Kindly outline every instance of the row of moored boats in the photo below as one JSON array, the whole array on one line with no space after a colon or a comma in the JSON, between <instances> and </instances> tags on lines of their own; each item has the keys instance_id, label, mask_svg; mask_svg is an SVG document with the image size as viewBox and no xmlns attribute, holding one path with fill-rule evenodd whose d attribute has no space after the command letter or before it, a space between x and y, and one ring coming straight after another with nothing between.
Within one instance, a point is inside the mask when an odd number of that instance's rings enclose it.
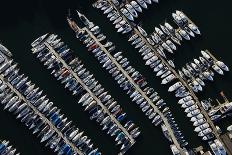
<instances>
[{"instance_id":1,"label":"row of moored boats","mask_svg":"<svg viewBox=\"0 0 232 155\"><path fill-rule=\"evenodd\" d=\"M140 131L133 121L128 118L126 113L122 109L120 105L115 101L95 78L84 66L80 60L76 57L73 51L69 49L67 45L58 38L57 35L51 34L42 36L33 43L32 42L33 49L33 53L37 55L37 57L47 68L51 70L53 75L70 91L79 99L78 103L85 107L84 111L88 111L91 120L95 120L102 126L102 130L104 130L115 139L117 145L121 145L120 151L124 153L134 144L135 140L139 135ZM88 48L92 48L90 43L88 41ZM47 47L46 44L47 42L52 50Z\"/></svg>"},{"instance_id":2,"label":"row of moored boats","mask_svg":"<svg viewBox=\"0 0 232 155\"><path fill-rule=\"evenodd\" d=\"M2 142L0 139L0 155L20 155L20 153L16 153L16 149L12 147L14 146L10 145L9 147L9 141L3 140Z\"/></svg>"},{"instance_id":3,"label":"row of moored boats","mask_svg":"<svg viewBox=\"0 0 232 155\"><path fill-rule=\"evenodd\" d=\"M84 25L88 30L88 32L84 30L79 28L79 31L76 31L76 35L79 40L88 48L88 51L91 51L101 64L103 68L107 70L112 76L117 83L123 90L127 92L132 101L136 103L150 120L157 126L164 123L161 117L154 108L155 106L165 116L176 138L182 147L186 146L188 144L184 138L184 137L176 123L169 108L166 105L166 103L153 88L147 86L148 84L142 74L137 71L129 64L129 60L126 57L122 56L122 52L117 52L115 45L111 42L104 36L104 39L100 39L104 34L100 32L100 26L95 25L91 22L82 14L78 13L79 17L82 21ZM69 23L72 28L74 24L72 19L69 19ZM89 48L88 44L92 44L89 46L92 48ZM144 98L144 94L146 97L148 98ZM111 50L113 46L113 50Z\"/></svg>"},{"instance_id":4,"label":"row of moored boats","mask_svg":"<svg viewBox=\"0 0 232 155\"><path fill-rule=\"evenodd\" d=\"M98 155L102 154L94 147L91 141L88 137L83 134L83 131L81 131L72 124L72 121L69 121L65 115L60 112L61 110L57 107L44 95L42 90L35 86L24 74L20 74L16 63L10 58L5 55L6 51L10 52L5 47L1 45L0 62L0 75L1 78L0 83L0 101L5 110L7 110L12 113L24 124L31 130L33 134L37 134L37 137L40 138L40 142L45 144L48 147L55 152L60 155L65 154L75 154Z\"/></svg>"}]
</instances>

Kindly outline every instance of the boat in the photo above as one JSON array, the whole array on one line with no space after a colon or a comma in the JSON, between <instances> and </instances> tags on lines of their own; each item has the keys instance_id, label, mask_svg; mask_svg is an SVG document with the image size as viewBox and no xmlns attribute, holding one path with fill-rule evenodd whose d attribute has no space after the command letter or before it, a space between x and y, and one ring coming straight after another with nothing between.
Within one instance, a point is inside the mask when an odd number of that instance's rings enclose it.
<instances>
[{"instance_id":1,"label":"boat","mask_svg":"<svg viewBox=\"0 0 232 155\"><path fill-rule=\"evenodd\" d=\"M130 3L136 11L140 12L141 13L142 13L142 9L136 1L131 1Z\"/></svg>"},{"instance_id":2,"label":"boat","mask_svg":"<svg viewBox=\"0 0 232 155\"><path fill-rule=\"evenodd\" d=\"M142 0L136 0L140 6L141 6L146 9L148 8L147 4Z\"/></svg>"},{"instance_id":3,"label":"boat","mask_svg":"<svg viewBox=\"0 0 232 155\"><path fill-rule=\"evenodd\" d=\"M201 33L197 26L195 24L191 23L189 23L188 26L189 30L190 29L195 33L199 35L201 35Z\"/></svg>"},{"instance_id":4,"label":"boat","mask_svg":"<svg viewBox=\"0 0 232 155\"><path fill-rule=\"evenodd\" d=\"M214 71L216 71L218 74L223 75L224 75L223 70L217 65L213 65L212 67Z\"/></svg>"},{"instance_id":5,"label":"boat","mask_svg":"<svg viewBox=\"0 0 232 155\"><path fill-rule=\"evenodd\" d=\"M9 57L12 57L12 53L4 46L0 43L0 52L4 54ZM36 44L35 42L34 44ZM41 39L42 39L42 38L41 37Z\"/></svg>"},{"instance_id":6,"label":"boat","mask_svg":"<svg viewBox=\"0 0 232 155\"><path fill-rule=\"evenodd\" d=\"M179 33L184 39L189 40L190 40L190 38L186 31L182 29L181 29L178 31Z\"/></svg>"},{"instance_id":7,"label":"boat","mask_svg":"<svg viewBox=\"0 0 232 155\"><path fill-rule=\"evenodd\" d=\"M231 125L227 127L227 131L232 131L232 125Z\"/></svg>"},{"instance_id":8,"label":"boat","mask_svg":"<svg viewBox=\"0 0 232 155\"><path fill-rule=\"evenodd\" d=\"M144 2L146 2L148 4L152 4L152 1L150 0L144 0Z\"/></svg>"},{"instance_id":9,"label":"boat","mask_svg":"<svg viewBox=\"0 0 232 155\"><path fill-rule=\"evenodd\" d=\"M176 83L169 87L168 91L171 92L175 91L176 90L182 86L182 83L180 82L176 82Z\"/></svg>"},{"instance_id":10,"label":"boat","mask_svg":"<svg viewBox=\"0 0 232 155\"><path fill-rule=\"evenodd\" d=\"M126 4L125 6L128 11L133 15L133 17L137 18L138 16L137 12L136 11L130 4Z\"/></svg>"},{"instance_id":11,"label":"boat","mask_svg":"<svg viewBox=\"0 0 232 155\"><path fill-rule=\"evenodd\" d=\"M138 25L137 27L140 33L145 37L147 37L147 33L146 32L142 27Z\"/></svg>"},{"instance_id":12,"label":"boat","mask_svg":"<svg viewBox=\"0 0 232 155\"><path fill-rule=\"evenodd\" d=\"M134 17L132 15L127 9L123 8L122 8L119 10L123 13L121 14L124 14L129 20L134 21Z\"/></svg>"},{"instance_id":13,"label":"boat","mask_svg":"<svg viewBox=\"0 0 232 155\"><path fill-rule=\"evenodd\" d=\"M216 63L219 67L225 71L229 71L229 68L224 64L225 63L221 61L217 61Z\"/></svg>"}]
</instances>

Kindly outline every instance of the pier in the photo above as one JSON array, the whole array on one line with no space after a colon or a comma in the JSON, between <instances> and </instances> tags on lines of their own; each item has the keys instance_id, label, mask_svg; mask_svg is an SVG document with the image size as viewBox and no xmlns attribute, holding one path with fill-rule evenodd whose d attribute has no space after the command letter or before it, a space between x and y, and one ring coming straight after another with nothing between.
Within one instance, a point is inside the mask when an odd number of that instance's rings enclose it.
<instances>
[{"instance_id":1,"label":"pier","mask_svg":"<svg viewBox=\"0 0 232 155\"><path fill-rule=\"evenodd\" d=\"M38 115L40 117L49 125L50 129L53 129L65 142L67 144L71 147L73 151L79 155L84 155L84 153L83 153L71 142L53 125L50 120L49 120L34 107L20 92L13 87L10 83L6 81L2 75L0 75L0 80L2 80L2 82L6 84L16 95L32 109L34 113Z\"/></svg>"},{"instance_id":2,"label":"pier","mask_svg":"<svg viewBox=\"0 0 232 155\"><path fill-rule=\"evenodd\" d=\"M169 69L183 85L184 86L185 86L190 93L190 94L193 98L198 106L200 108L201 112L207 120L207 121L212 129L214 134L216 138L222 142L222 139L220 137L214 124L208 115L208 114L204 109L201 104L198 98L195 94L192 89L180 76L169 64L162 56L160 56L156 49L156 48L149 44L145 37L141 34L137 28L133 26L130 22L112 2L111 0L107 0L114 8L114 9L118 11L118 12L121 16L126 22L127 23L132 27L132 30L134 30L134 33L138 34L139 37L145 42L147 46L151 48L155 55L161 60L162 64L163 64L169 68ZM223 145L225 146L224 142Z\"/></svg>"},{"instance_id":3,"label":"pier","mask_svg":"<svg viewBox=\"0 0 232 155\"><path fill-rule=\"evenodd\" d=\"M112 56L107 50L89 30L85 27L80 30L86 31L91 37L91 38L95 40L95 41L101 49L116 66L121 72L130 82L142 96L147 102L154 110L161 118L166 126L168 130L173 142L182 153L183 151L178 142L176 139L176 138L166 118L163 114L153 103L149 98L134 81L127 73L122 67ZM182 154L184 154L183 152Z\"/></svg>"},{"instance_id":4,"label":"pier","mask_svg":"<svg viewBox=\"0 0 232 155\"><path fill-rule=\"evenodd\" d=\"M106 113L109 117L110 115L111 120L117 125L120 130L124 132L124 133L129 139L131 143L131 147L135 142L135 140L128 132L120 123L109 111L101 102L93 93L83 82L71 68L71 67L66 64L66 63L59 55L49 44L45 42L44 45L45 43L45 45L52 54L61 62L66 69L68 69L68 70L74 77L77 82L91 95L96 102L97 100L97 104L103 109L104 113Z\"/></svg>"}]
</instances>

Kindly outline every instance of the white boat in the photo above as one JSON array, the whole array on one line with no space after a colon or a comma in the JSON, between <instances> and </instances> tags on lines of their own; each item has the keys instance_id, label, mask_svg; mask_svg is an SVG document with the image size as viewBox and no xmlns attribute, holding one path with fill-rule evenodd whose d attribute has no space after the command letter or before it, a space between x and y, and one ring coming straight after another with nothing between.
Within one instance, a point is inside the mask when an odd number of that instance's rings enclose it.
<instances>
[{"instance_id":1,"label":"white boat","mask_svg":"<svg viewBox=\"0 0 232 155\"><path fill-rule=\"evenodd\" d=\"M209 128L209 124L207 123L205 123L199 126L194 129L195 132L199 132L208 128Z\"/></svg>"},{"instance_id":2,"label":"white boat","mask_svg":"<svg viewBox=\"0 0 232 155\"><path fill-rule=\"evenodd\" d=\"M161 45L162 47L170 53L173 53L173 50L168 46L166 42L163 42Z\"/></svg>"},{"instance_id":3,"label":"white boat","mask_svg":"<svg viewBox=\"0 0 232 155\"><path fill-rule=\"evenodd\" d=\"M213 109L208 112L208 115L211 116L215 115L220 109L220 108L216 109Z\"/></svg>"},{"instance_id":4,"label":"white boat","mask_svg":"<svg viewBox=\"0 0 232 155\"><path fill-rule=\"evenodd\" d=\"M137 27L140 33L145 37L147 37L147 33L143 28L138 25Z\"/></svg>"},{"instance_id":5,"label":"white boat","mask_svg":"<svg viewBox=\"0 0 232 155\"><path fill-rule=\"evenodd\" d=\"M125 6L127 10L131 13L133 17L137 18L138 16L137 12L136 11L130 4L126 4Z\"/></svg>"},{"instance_id":6,"label":"white boat","mask_svg":"<svg viewBox=\"0 0 232 155\"><path fill-rule=\"evenodd\" d=\"M215 139L215 143L217 146L219 150L219 151L222 155L226 155L227 153L224 147L221 142L217 139Z\"/></svg>"},{"instance_id":7,"label":"white boat","mask_svg":"<svg viewBox=\"0 0 232 155\"><path fill-rule=\"evenodd\" d=\"M191 118L199 114L200 114L200 110L198 109L196 109L192 111L187 114L187 117Z\"/></svg>"},{"instance_id":8,"label":"white boat","mask_svg":"<svg viewBox=\"0 0 232 155\"><path fill-rule=\"evenodd\" d=\"M121 13L126 16L129 20L134 21L134 17L132 15L127 9L123 8L119 11L123 12Z\"/></svg>"},{"instance_id":9,"label":"white boat","mask_svg":"<svg viewBox=\"0 0 232 155\"><path fill-rule=\"evenodd\" d=\"M159 3L159 0L152 0L153 2L158 3Z\"/></svg>"},{"instance_id":10,"label":"white boat","mask_svg":"<svg viewBox=\"0 0 232 155\"><path fill-rule=\"evenodd\" d=\"M205 52L206 51L201 50L201 53L203 57L207 60L210 60L212 58L209 56L210 55Z\"/></svg>"},{"instance_id":11,"label":"white boat","mask_svg":"<svg viewBox=\"0 0 232 155\"><path fill-rule=\"evenodd\" d=\"M152 1L150 0L143 0L148 4L152 4Z\"/></svg>"},{"instance_id":12,"label":"white boat","mask_svg":"<svg viewBox=\"0 0 232 155\"><path fill-rule=\"evenodd\" d=\"M176 31L174 29L169 23L165 22L164 26L167 28L170 33L174 33Z\"/></svg>"},{"instance_id":13,"label":"white boat","mask_svg":"<svg viewBox=\"0 0 232 155\"><path fill-rule=\"evenodd\" d=\"M198 135L198 136L202 137L212 132L212 129L210 128L206 128L208 129L204 129L204 130L199 132Z\"/></svg>"},{"instance_id":14,"label":"white boat","mask_svg":"<svg viewBox=\"0 0 232 155\"><path fill-rule=\"evenodd\" d=\"M31 44L32 47L34 47L41 43L48 35L48 33L38 38L33 42ZM7 48L3 48L4 46L3 47L0 43L1 47L0 50L1 48L5 49Z\"/></svg>"},{"instance_id":15,"label":"white boat","mask_svg":"<svg viewBox=\"0 0 232 155\"><path fill-rule=\"evenodd\" d=\"M217 145L215 144L217 143L211 142L210 145L211 150L212 150L215 155L221 155L221 154Z\"/></svg>"},{"instance_id":16,"label":"white boat","mask_svg":"<svg viewBox=\"0 0 232 155\"><path fill-rule=\"evenodd\" d=\"M138 34L134 34L128 39L129 43L130 41L134 41L137 37L138 39Z\"/></svg>"},{"instance_id":17,"label":"white boat","mask_svg":"<svg viewBox=\"0 0 232 155\"><path fill-rule=\"evenodd\" d=\"M200 30L198 28L195 24L191 23L189 24L188 25L189 29L190 29L195 33L199 35L201 34Z\"/></svg>"},{"instance_id":18,"label":"white boat","mask_svg":"<svg viewBox=\"0 0 232 155\"><path fill-rule=\"evenodd\" d=\"M221 115L219 113L218 115L214 115L209 118L213 121L216 121L220 119L221 117Z\"/></svg>"},{"instance_id":19,"label":"white boat","mask_svg":"<svg viewBox=\"0 0 232 155\"><path fill-rule=\"evenodd\" d=\"M186 113L190 113L190 112L195 110L199 108L198 107L197 105L193 105L191 106L187 108L186 108L184 112Z\"/></svg>"},{"instance_id":20,"label":"white boat","mask_svg":"<svg viewBox=\"0 0 232 155\"><path fill-rule=\"evenodd\" d=\"M176 82L176 83L169 87L168 91L171 92L175 91L177 89L182 86L182 83L180 82Z\"/></svg>"},{"instance_id":21,"label":"white boat","mask_svg":"<svg viewBox=\"0 0 232 155\"><path fill-rule=\"evenodd\" d=\"M107 14L111 12L113 10L113 6L110 6L110 7L106 9L103 13L103 14Z\"/></svg>"},{"instance_id":22,"label":"white boat","mask_svg":"<svg viewBox=\"0 0 232 155\"><path fill-rule=\"evenodd\" d=\"M232 110L232 102L226 104L220 108L223 113L224 113L228 112Z\"/></svg>"},{"instance_id":23,"label":"white boat","mask_svg":"<svg viewBox=\"0 0 232 155\"><path fill-rule=\"evenodd\" d=\"M203 118L204 119L200 119L194 122L193 125L194 126L198 126L206 122L207 121Z\"/></svg>"},{"instance_id":24,"label":"white boat","mask_svg":"<svg viewBox=\"0 0 232 155\"><path fill-rule=\"evenodd\" d=\"M229 71L229 68L224 64L225 63L221 61L217 61L216 63L219 67L225 71Z\"/></svg>"},{"instance_id":25,"label":"white boat","mask_svg":"<svg viewBox=\"0 0 232 155\"><path fill-rule=\"evenodd\" d=\"M10 57L12 56L12 54L6 47L1 44L0 45L0 52L1 52L7 56ZM39 44L36 42L37 43L34 42L34 45L32 42L33 46L37 46L35 44ZM44 37L45 38L47 34L45 34ZM41 40L43 40L42 38ZM41 38L41 37L40 36L40 38ZM38 40L38 42L39 42L39 41Z\"/></svg>"},{"instance_id":26,"label":"white boat","mask_svg":"<svg viewBox=\"0 0 232 155\"><path fill-rule=\"evenodd\" d=\"M134 8L135 10L142 13L142 9L136 1L131 1L130 3Z\"/></svg>"},{"instance_id":27,"label":"white boat","mask_svg":"<svg viewBox=\"0 0 232 155\"><path fill-rule=\"evenodd\" d=\"M192 96L187 96L183 98L178 101L179 104L182 104L189 101L193 99Z\"/></svg>"},{"instance_id":28,"label":"white boat","mask_svg":"<svg viewBox=\"0 0 232 155\"><path fill-rule=\"evenodd\" d=\"M222 69L217 65L213 65L212 67L214 71L216 71L218 74L223 75L224 75L224 73Z\"/></svg>"},{"instance_id":29,"label":"white boat","mask_svg":"<svg viewBox=\"0 0 232 155\"><path fill-rule=\"evenodd\" d=\"M141 6L146 9L148 8L146 3L142 0L136 0L139 4Z\"/></svg>"},{"instance_id":30,"label":"white boat","mask_svg":"<svg viewBox=\"0 0 232 155\"><path fill-rule=\"evenodd\" d=\"M178 31L179 33L184 39L189 40L190 40L190 38L186 31L182 29L181 29Z\"/></svg>"},{"instance_id":31,"label":"white boat","mask_svg":"<svg viewBox=\"0 0 232 155\"><path fill-rule=\"evenodd\" d=\"M199 114L197 115L193 117L192 117L190 121L193 122L194 122L200 119L204 118L205 117L201 114Z\"/></svg>"},{"instance_id":32,"label":"white boat","mask_svg":"<svg viewBox=\"0 0 232 155\"><path fill-rule=\"evenodd\" d=\"M209 101L205 100L203 100L202 99L201 104L204 109L204 110L208 111L210 107L212 107Z\"/></svg>"},{"instance_id":33,"label":"white boat","mask_svg":"<svg viewBox=\"0 0 232 155\"><path fill-rule=\"evenodd\" d=\"M231 125L227 127L227 131L232 131L232 125Z\"/></svg>"},{"instance_id":34,"label":"white boat","mask_svg":"<svg viewBox=\"0 0 232 155\"><path fill-rule=\"evenodd\" d=\"M161 83L162 84L166 84L170 82L176 78L177 77L173 74L168 75L166 78L164 78Z\"/></svg>"},{"instance_id":35,"label":"white boat","mask_svg":"<svg viewBox=\"0 0 232 155\"><path fill-rule=\"evenodd\" d=\"M154 72L158 72L159 70L163 69L164 66L161 62L160 64L156 66L153 70Z\"/></svg>"},{"instance_id":36,"label":"white boat","mask_svg":"<svg viewBox=\"0 0 232 155\"><path fill-rule=\"evenodd\" d=\"M173 41L167 40L166 43L172 50L177 50L177 49L174 43L171 42Z\"/></svg>"}]
</instances>

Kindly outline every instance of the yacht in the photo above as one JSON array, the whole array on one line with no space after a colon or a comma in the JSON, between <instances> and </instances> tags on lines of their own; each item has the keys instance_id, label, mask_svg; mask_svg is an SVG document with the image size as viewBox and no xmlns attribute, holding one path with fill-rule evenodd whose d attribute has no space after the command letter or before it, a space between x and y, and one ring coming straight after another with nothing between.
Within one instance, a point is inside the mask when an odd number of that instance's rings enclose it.
<instances>
[{"instance_id":1,"label":"yacht","mask_svg":"<svg viewBox=\"0 0 232 155\"><path fill-rule=\"evenodd\" d=\"M140 12L141 13L142 13L142 9L136 1L131 1L130 3L136 11Z\"/></svg>"},{"instance_id":2,"label":"yacht","mask_svg":"<svg viewBox=\"0 0 232 155\"><path fill-rule=\"evenodd\" d=\"M147 4L142 0L136 0L140 6L146 9L148 8Z\"/></svg>"},{"instance_id":3,"label":"yacht","mask_svg":"<svg viewBox=\"0 0 232 155\"><path fill-rule=\"evenodd\" d=\"M125 6L128 11L133 15L133 17L137 18L138 16L137 12L136 11L130 4L126 4Z\"/></svg>"},{"instance_id":4,"label":"yacht","mask_svg":"<svg viewBox=\"0 0 232 155\"><path fill-rule=\"evenodd\" d=\"M12 53L4 46L0 43L0 51L4 54L9 57L12 57Z\"/></svg>"},{"instance_id":5,"label":"yacht","mask_svg":"<svg viewBox=\"0 0 232 155\"><path fill-rule=\"evenodd\" d=\"M141 34L145 37L147 37L147 33L146 32L141 26L137 26L138 29Z\"/></svg>"}]
</instances>

